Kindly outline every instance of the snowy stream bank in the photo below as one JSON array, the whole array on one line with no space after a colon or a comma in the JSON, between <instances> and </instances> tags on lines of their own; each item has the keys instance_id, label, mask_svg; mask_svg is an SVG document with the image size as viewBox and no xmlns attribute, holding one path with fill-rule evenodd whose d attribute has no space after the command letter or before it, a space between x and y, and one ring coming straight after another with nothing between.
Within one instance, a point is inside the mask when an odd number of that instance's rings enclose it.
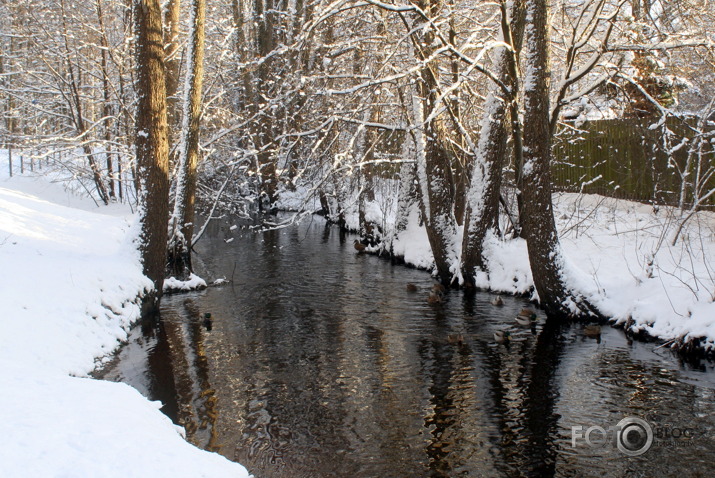
<instances>
[{"instance_id":1,"label":"snowy stream bank","mask_svg":"<svg viewBox=\"0 0 715 478\"><path fill-rule=\"evenodd\" d=\"M217 454L203 451L185 442L179 429L158 410L160 403L151 403L130 386L85 378L95 367L97 359L108 356L127 336L128 329L140 312L135 299L150 284L142 274L134 239L136 231L129 208L118 205L99 208L90 200L80 199L42 178L16 177L8 179L7 157L0 156L0 340L0 476L7 477L214 477L248 477L245 468Z\"/></svg>"}]
</instances>

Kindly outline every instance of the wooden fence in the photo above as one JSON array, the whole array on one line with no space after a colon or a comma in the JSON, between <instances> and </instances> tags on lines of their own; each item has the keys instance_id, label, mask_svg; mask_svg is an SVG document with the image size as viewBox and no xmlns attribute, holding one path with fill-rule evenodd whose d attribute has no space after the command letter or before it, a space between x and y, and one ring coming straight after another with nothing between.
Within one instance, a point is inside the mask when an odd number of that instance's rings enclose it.
<instances>
[{"instance_id":1,"label":"wooden fence","mask_svg":"<svg viewBox=\"0 0 715 478\"><path fill-rule=\"evenodd\" d=\"M649 129L649 123L633 119L591 121L579 126L568 124L561 128L554 142L554 162L552 168L552 180L556 190L591 193L651 203L677 205L680 195L681 178L675 168L669 166L666 150L662 145L661 128ZM692 130L678 120L668 120L666 125L673 134L671 147L678 144L683 137L693 137ZM682 169L687 162L688 144L671 154L676 162ZM705 156L705 168L715 168L712 146ZM709 208L715 206L715 196L704 204ZM715 188L715 178L711 178L708 189ZM688 201L693 200L690 194Z\"/></svg>"}]
</instances>

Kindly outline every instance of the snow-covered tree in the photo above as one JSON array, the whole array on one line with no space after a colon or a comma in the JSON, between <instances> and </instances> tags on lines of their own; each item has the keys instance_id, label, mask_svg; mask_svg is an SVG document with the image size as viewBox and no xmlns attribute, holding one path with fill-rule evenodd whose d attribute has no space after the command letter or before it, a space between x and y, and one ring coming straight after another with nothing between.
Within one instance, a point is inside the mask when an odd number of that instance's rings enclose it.
<instances>
[{"instance_id":1,"label":"snow-covered tree","mask_svg":"<svg viewBox=\"0 0 715 478\"><path fill-rule=\"evenodd\" d=\"M512 130L515 143L513 150L521 156L521 128L518 107L519 84L518 61L524 30L524 2L516 0L507 5L506 1L501 1L501 29L504 46L500 48L494 61L495 75L499 82L493 84L485 103L474 162L469 190L467 194L468 206L465 218L462 252L462 273L464 284L473 285L475 270L488 271L484 253L488 234L494 237L500 236L499 225L501 190L503 171L507 161L507 142Z\"/></svg>"},{"instance_id":2,"label":"snow-covered tree","mask_svg":"<svg viewBox=\"0 0 715 478\"><path fill-rule=\"evenodd\" d=\"M205 0L189 0L190 20L189 40L186 52L187 69L184 87L183 112L173 210L169 223L169 265L172 273L180 279L185 279L192 271L191 250L194 226L194 215L197 180L197 169L199 161L199 138L202 101L204 48L205 36Z\"/></svg>"}]
</instances>

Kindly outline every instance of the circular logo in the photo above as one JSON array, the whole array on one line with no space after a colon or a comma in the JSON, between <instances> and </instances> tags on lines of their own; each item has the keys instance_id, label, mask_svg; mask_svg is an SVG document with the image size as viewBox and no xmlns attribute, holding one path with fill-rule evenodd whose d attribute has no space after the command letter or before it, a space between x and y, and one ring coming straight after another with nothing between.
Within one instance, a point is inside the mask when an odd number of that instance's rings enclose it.
<instances>
[{"instance_id":1,"label":"circular logo","mask_svg":"<svg viewBox=\"0 0 715 478\"><path fill-rule=\"evenodd\" d=\"M618 422L616 440L618 449L623 453L629 456L637 456L641 455L649 450L653 441L653 432L651 426L645 421L639 418L633 417L627 417Z\"/></svg>"}]
</instances>

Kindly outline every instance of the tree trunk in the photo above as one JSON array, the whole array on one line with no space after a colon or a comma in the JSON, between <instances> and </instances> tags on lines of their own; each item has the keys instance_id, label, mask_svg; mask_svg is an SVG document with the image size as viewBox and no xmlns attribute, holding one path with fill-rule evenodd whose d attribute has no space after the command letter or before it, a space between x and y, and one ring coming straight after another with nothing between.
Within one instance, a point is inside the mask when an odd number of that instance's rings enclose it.
<instances>
[{"instance_id":1,"label":"tree trunk","mask_svg":"<svg viewBox=\"0 0 715 478\"><path fill-rule=\"evenodd\" d=\"M550 68L549 63L548 6L541 0L526 0L526 43L525 70L523 152L524 161L523 182L523 235L527 242L530 264L540 303L549 315L560 317L579 316L591 311L590 307L581 297L576 297L566 282L564 275L565 263L558 237L553 213L550 171L551 149L549 87Z\"/></svg>"},{"instance_id":2,"label":"tree trunk","mask_svg":"<svg viewBox=\"0 0 715 478\"><path fill-rule=\"evenodd\" d=\"M243 0L232 0L233 25L236 32L234 46L237 69L235 72L236 79L240 78L241 91L235 96L235 108L238 110L248 110L252 116L257 110L256 96L254 92L255 80L252 68L247 68L241 65L250 59L250 42L245 32L245 25L247 21L244 17L243 4Z\"/></svg>"},{"instance_id":3,"label":"tree trunk","mask_svg":"<svg viewBox=\"0 0 715 478\"><path fill-rule=\"evenodd\" d=\"M468 149L463 132L458 129L461 122L460 100L456 91L452 99L448 101L451 116L455 126L452 136L455 144L459 144L461 148L452 147L452 166L454 178L454 217L458 226L463 226L466 218L468 205L468 194L471 157L463 152ZM451 80L454 85L458 84L460 80L460 59L454 52L450 59ZM449 23L449 43L456 46L458 42L457 32L455 24L456 17L450 14ZM455 7L454 0L448 0L450 10Z\"/></svg>"},{"instance_id":4,"label":"tree trunk","mask_svg":"<svg viewBox=\"0 0 715 478\"><path fill-rule=\"evenodd\" d=\"M187 76L185 85L182 129L174 207L170 225L171 233L169 240L169 264L177 278L184 279L192 272L191 255L191 245L193 234L194 209L197 181L197 169L199 158L199 140L202 99L203 67L205 31L205 0L190 0L191 21L190 38L187 50Z\"/></svg>"},{"instance_id":5,"label":"tree trunk","mask_svg":"<svg viewBox=\"0 0 715 478\"><path fill-rule=\"evenodd\" d=\"M374 152L378 134L374 128L364 126L360 126L357 132L358 137L355 143L355 158L358 162L358 182L359 194L358 201L359 223L359 234L362 241L375 246L380 240L380 236L379 225L367 218L367 205L375 199L373 171L374 166L373 162L375 158ZM362 119L365 122L373 121L374 122L378 121L377 108L365 110Z\"/></svg>"},{"instance_id":6,"label":"tree trunk","mask_svg":"<svg viewBox=\"0 0 715 478\"><path fill-rule=\"evenodd\" d=\"M516 55L504 47L500 49L495 57L496 76L502 84L510 90L507 94L500 85L493 85L486 102L476 155L471 178L463 241L462 258L462 275L466 286L474 286L474 274L477 269L487 271L484 253L485 240L488 234L499 235L499 208L502 171L507 150L507 140L509 136L509 111L515 108L510 107L516 100L518 85L516 58L521 48L524 29L524 9L522 0L514 0L510 5L508 12L504 1L502 1L502 33L504 42L512 45Z\"/></svg>"},{"instance_id":7,"label":"tree trunk","mask_svg":"<svg viewBox=\"0 0 715 478\"><path fill-rule=\"evenodd\" d=\"M91 147L85 136L87 133L87 128L84 120L82 99L80 93L82 88L81 81L81 68L75 75L75 67L72 62L72 51L69 44L69 39L71 35L65 20L65 11L64 0L60 4L62 15L63 38L65 50L65 59L68 71L68 86L70 90L68 101L70 105L73 121L79 137L82 138L82 147L84 152L87 157L97 192L100 199L105 205L109 204L109 196L104 183L100 168L96 161Z\"/></svg>"},{"instance_id":8,"label":"tree trunk","mask_svg":"<svg viewBox=\"0 0 715 478\"><path fill-rule=\"evenodd\" d=\"M15 108L13 96L7 93L4 105L4 112L3 116L7 132L4 137L4 146L8 151L8 155L9 177L13 177L13 157L12 157L15 126L14 109ZM0 50L0 82L3 92L7 92L8 82L8 77L5 73L5 52ZM14 51L14 38L10 35L9 43L8 59L12 59Z\"/></svg>"},{"instance_id":9,"label":"tree trunk","mask_svg":"<svg viewBox=\"0 0 715 478\"><path fill-rule=\"evenodd\" d=\"M274 3L268 0L255 0L256 16L259 20L257 26L257 46L258 54L264 60L257 66L257 78L254 78L257 88L253 88L254 97L252 101L257 110L262 109L259 105L266 102L265 97L269 96L270 85L273 81L275 60L268 55L277 47L276 29L279 12ZM257 117L253 134L253 139L257 152L257 165L258 173L261 179L259 195L259 210L269 209L277 198L277 174L276 161L272 147L274 132L275 113L271 111L265 111Z\"/></svg>"},{"instance_id":10,"label":"tree trunk","mask_svg":"<svg viewBox=\"0 0 715 478\"><path fill-rule=\"evenodd\" d=\"M179 52L180 45L179 36L180 20L181 0L168 0L164 13L164 21L163 40L165 51L165 69L166 81L167 115L169 124L173 127L177 126L181 120L178 94L179 84L179 77L181 62L181 56ZM170 137L169 145L173 144ZM171 128L168 133L171 137Z\"/></svg>"},{"instance_id":11,"label":"tree trunk","mask_svg":"<svg viewBox=\"0 0 715 478\"><path fill-rule=\"evenodd\" d=\"M651 100L661 101L665 93L670 93L668 87L658 79L658 69L652 53L645 51L635 50L631 62L631 67L637 72L632 76L638 81L639 87L628 81L624 86L624 90L628 96L627 106L623 115L634 118L652 118L658 115L658 108ZM650 21L652 6L650 0L631 0L631 10L638 29L636 33L638 43L647 44L654 40L647 37L643 32L648 29L643 24ZM642 91L647 92L645 96Z\"/></svg>"},{"instance_id":12,"label":"tree trunk","mask_svg":"<svg viewBox=\"0 0 715 478\"><path fill-rule=\"evenodd\" d=\"M394 229L390 238L390 254L394 259L395 255L393 244L402 232L406 231L409 226L411 211L415 208L419 209L419 202L416 181L415 165L411 163L403 163L400 170L400 182L398 194L397 212L396 216Z\"/></svg>"},{"instance_id":13,"label":"tree trunk","mask_svg":"<svg viewBox=\"0 0 715 478\"><path fill-rule=\"evenodd\" d=\"M107 173L109 190L108 193L111 199L116 199L114 170L110 147L111 137L111 119L112 109L110 101L110 93L109 74L107 60L109 46L106 33L104 26L104 16L102 8L102 0L97 0L96 5L99 29L100 29L101 55L100 64L102 75L103 105L103 124L105 144L105 150Z\"/></svg>"},{"instance_id":14,"label":"tree trunk","mask_svg":"<svg viewBox=\"0 0 715 478\"><path fill-rule=\"evenodd\" d=\"M140 206L140 249L144 273L154 284L154 290L144 297L142 310L143 316L157 311L162 292L166 261L167 227L169 203L167 115L166 104L164 57L160 0L133 0L136 47L136 89L138 99L136 117L136 148L138 181L139 185L138 196Z\"/></svg>"},{"instance_id":15,"label":"tree trunk","mask_svg":"<svg viewBox=\"0 0 715 478\"><path fill-rule=\"evenodd\" d=\"M452 266L456 259L453 255L456 232L456 221L454 215L454 203L455 185L452 170L452 157L445 143L447 136L442 115L438 115L429 121L425 121L440 105L438 104L439 76L437 60L432 60L425 63L421 69L417 87L418 106L413 99L412 107L417 149L417 177L420 184L422 212L428 237L434 258L437 275L442 283L450 283L453 275ZM434 33L429 29L417 28L413 38L413 43L417 58L424 63L433 53ZM440 0L420 0L419 5L430 18L434 16L441 6Z\"/></svg>"}]
</instances>

